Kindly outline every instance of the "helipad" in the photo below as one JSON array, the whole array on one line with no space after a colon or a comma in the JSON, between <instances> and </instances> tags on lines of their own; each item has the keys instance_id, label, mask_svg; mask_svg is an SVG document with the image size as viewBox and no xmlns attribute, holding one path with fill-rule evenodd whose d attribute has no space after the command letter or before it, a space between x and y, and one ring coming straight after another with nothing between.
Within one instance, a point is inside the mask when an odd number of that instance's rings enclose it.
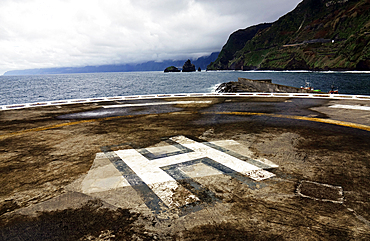
<instances>
[{"instance_id":1,"label":"helipad","mask_svg":"<svg viewBox=\"0 0 370 241\"><path fill-rule=\"evenodd\" d=\"M183 136L177 136L165 140L171 145L147 148L122 150L111 152L98 153L91 169L76 190L86 194L98 193L130 186L141 196L145 205L155 213L165 212L172 208L189 209L189 203L197 205L206 200L212 203L216 201L215 194L197 182L192 178L198 178L225 174L255 189L259 181L272 177L276 175L265 170L279 167L265 159L253 159L226 148L235 149L242 153L247 148L232 140L226 141L209 142L199 143ZM186 182L188 189L180 187L182 182ZM154 201L146 202L149 196L153 197ZM114 200L116 206L120 200ZM115 199L114 195L108 199ZM196 196L201 193L202 197Z\"/></svg>"},{"instance_id":2,"label":"helipad","mask_svg":"<svg viewBox=\"0 0 370 241\"><path fill-rule=\"evenodd\" d=\"M0 114L0 177L2 188L0 192L0 240L12 240L71 239L76 240L123 239L140 240L205 240L210 239L251 240L365 240L370 238L370 200L367 188L370 184L369 160L370 156L370 100L362 96L350 97L342 95L337 98L331 96L295 96L291 94L262 95L244 93L236 95L164 95L141 97L113 97L90 100L59 101L2 107Z\"/></svg>"}]
</instances>

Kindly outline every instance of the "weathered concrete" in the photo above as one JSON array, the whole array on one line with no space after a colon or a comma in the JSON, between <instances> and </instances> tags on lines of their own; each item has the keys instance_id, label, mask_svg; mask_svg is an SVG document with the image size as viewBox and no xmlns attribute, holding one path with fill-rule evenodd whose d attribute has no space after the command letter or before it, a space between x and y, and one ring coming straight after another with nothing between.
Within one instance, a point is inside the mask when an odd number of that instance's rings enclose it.
<instances>
[{"instance_id":1,"label":"weathered concrete","mask_svg":"<svg viewBox=\"0 0 370 241\"><path fill-rule=\"evenodd\" d=\"M246 240L366 240L370 238L370 195L366 188L370 183L369 161L370 157L370 101L286 98L241 98L225 97L177 98L154 100L129 100L40 107L0 111L0 215L0 239L5 240L109 240L174 240Z\"/></svg>"},{"instance_id":2,"label":"weathered concrete","mask_svg":"<svg viewBox=\"0 0 370 241\"><path fill-rule=\"evenodd\" d=\"M277 93L275 92L284 93L311 93L314 91L294 87L277 84L272 83L271 81L259 80L255 80L244 78L238 78L238 82L246 86L250 86L256 89L260 89L260 92L264 92Z\"/></svg>"}]
</instances>

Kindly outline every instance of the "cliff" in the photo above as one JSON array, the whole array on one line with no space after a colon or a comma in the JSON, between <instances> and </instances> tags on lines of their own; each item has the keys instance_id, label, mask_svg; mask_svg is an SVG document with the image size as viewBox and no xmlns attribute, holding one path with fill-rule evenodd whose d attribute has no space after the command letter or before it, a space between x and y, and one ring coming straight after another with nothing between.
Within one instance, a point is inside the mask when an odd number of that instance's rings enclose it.
<instances>
[{"instance_id":1,"label":"cliff","mask_svg":"<svg viewBox=\"0 0 370 241\"><path fill-rule=\"evenodd\" d=\"M236 69L240 69L241 66L235 66L235 62L229 65L229 61L234 58L234 55L245 46L246 42L250 40L260 31L267 28L273 25L270 23L266 23L264 24L257 25L245 29L241 29L231 34L227 42L224 46L222 50L219 54L216 60L208 66L208 69L221 70Z\"/></svg>"},{"instance_id":2,"label":"cliff","mask_svg":"<svg viewBox=\"0 0 370 241\"><path fill-rule=\"evenodd\" d=\"M216 60L206 67L210 70L250 70L254 69L271 70L370 70L370 2L366 0L304 0L292 11L283 16L272 24L263 24L237 31L231 35ZM243 35L244 31L250 35Z\"/></svg>"}]
</instances>

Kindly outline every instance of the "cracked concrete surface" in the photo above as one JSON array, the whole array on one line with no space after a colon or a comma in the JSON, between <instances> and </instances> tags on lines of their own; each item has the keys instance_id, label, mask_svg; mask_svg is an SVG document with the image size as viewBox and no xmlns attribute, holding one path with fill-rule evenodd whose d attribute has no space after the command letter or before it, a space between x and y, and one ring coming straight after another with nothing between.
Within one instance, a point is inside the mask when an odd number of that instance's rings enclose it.
<instances>
[{"instance_id":1,"label":"cracked concrete surface","mask_svg":"<svg viewBox=\"0 0 370 241\"><path fill-rule=\"evenodd\" d=\"M348 105L369 105L367 101L286 99L280 98L215 98L202 98L202 105L192 101L186 104L162 105L160 109L152 106L128 107L122 116L88 119L62 119L58 117L93 111L98 112L108 105L135 104L135 101L54 106L0 112L0 185L0 240L108 240L227 240L358 240L370 240L370 193L366 190L369 185L370 132L354 128L310 121L264 116L219 115L215 112L253 112L284 115L308 116L313 115L317 118L329 119L370 126L367 110L346 110L328 107L335 104ZM176 186L170 189L177 204L162 213L153 213L153 199L143 194L151 191L144 185L132 186L128 180L133 176L124 176L110 165L115 159L109 159L104 153L116 152L133 149L150 158L171 158L166 154L178 151L180 156L185 154L187 149L179 149L169 139L181 135L198 143L210 143L220 147L223 152L239 154L270 166L266 171L275 174L267 179L256 181L243 174L221 171L211 166L212 160L205 159L182 166L169 167L170 173L192 177L187 179L176 179Z\"/></svg>"}]
</instances>

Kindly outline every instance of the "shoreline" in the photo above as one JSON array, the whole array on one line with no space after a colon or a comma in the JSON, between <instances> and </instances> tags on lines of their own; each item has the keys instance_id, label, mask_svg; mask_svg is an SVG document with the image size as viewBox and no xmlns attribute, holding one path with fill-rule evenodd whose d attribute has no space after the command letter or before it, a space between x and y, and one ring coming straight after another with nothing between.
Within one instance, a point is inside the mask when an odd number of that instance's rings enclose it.
<instances>
[{"instance_id":1,"label":"shoreline","mask_svg":"<svg viewBox=\"0 0 370 241\"><path fill-rule=\"evenodd\" d=\"M199 71L195 71L196 73L205 72L236 72L249 73L247 72L254 73L270 73L268 72L277 73L331 73L343 73L364 74L370 74L370 71L350 70L342 70L344 71L338 70L203 70ZM50 76L61 75L71 75L88 74L119 73L129 73L156 72L163 73L163 71L157 70L150 70L146 71L133 71L111 72L93 72L71 73L58 73L52 74L54 73L42 74L28 74L10 75L3 73L5 74L0 75L0 79L2 77L7 77L28 76L45 76L52 75ZM177 73L182 74L187 72L169 72L172 73Z\"/></svg>"}]
</instances>

